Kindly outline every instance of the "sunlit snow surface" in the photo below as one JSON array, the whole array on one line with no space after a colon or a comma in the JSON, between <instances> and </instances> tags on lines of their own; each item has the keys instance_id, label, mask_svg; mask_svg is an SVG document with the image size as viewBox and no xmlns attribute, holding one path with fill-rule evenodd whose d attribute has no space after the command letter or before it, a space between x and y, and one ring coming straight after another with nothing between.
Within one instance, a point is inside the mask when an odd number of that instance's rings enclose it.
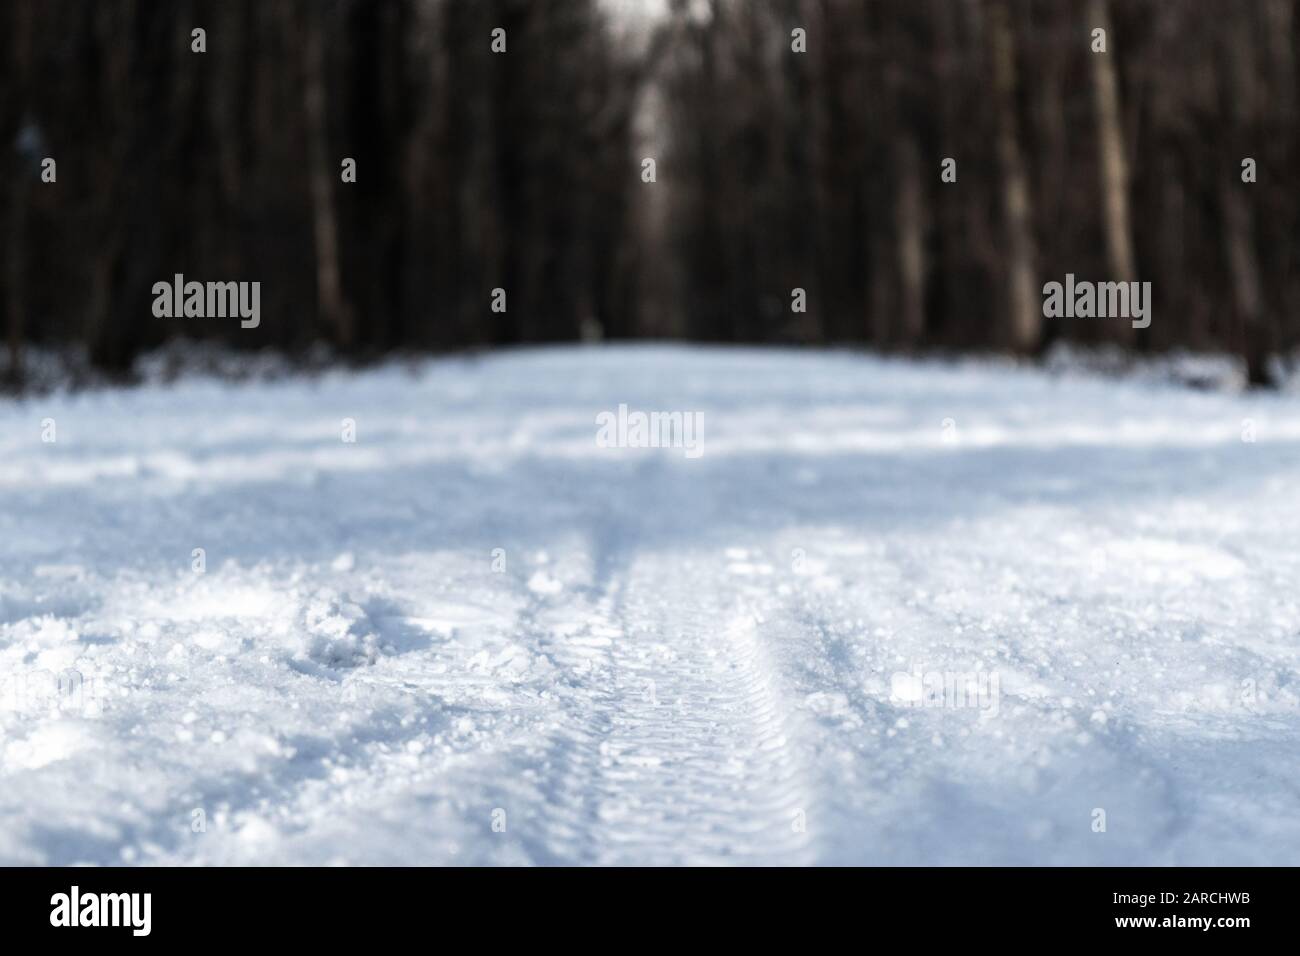
<instances>
[{"instance_id":1,"label":"sunlit snow surface","mask_svg":"<svg viewBox=\"0 0 1300 956\"><path fill-rule=\"evenodd\" d=\"M0 402L0 863L441 863L1300 864L1300 405L1295 398L1214 394L973 364L955 367L819 353L632 348L527 352L248 386L207 382ZM701 412L704 451L596 447L596 416L623 403L634 410ZM978 675L990 693L974 700L927 694L924 675ZM356 421L356 443L341 441L343 419Z\"/></svg>"}]
</instances>

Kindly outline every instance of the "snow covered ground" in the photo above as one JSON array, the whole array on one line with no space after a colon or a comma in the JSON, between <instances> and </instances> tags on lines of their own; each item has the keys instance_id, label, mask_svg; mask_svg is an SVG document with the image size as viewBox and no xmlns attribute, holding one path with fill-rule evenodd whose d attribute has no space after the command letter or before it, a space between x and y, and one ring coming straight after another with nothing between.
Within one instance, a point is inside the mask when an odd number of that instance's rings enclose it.
<instances>
[{"instance_id":1,"label":"snow covered ground","mask_svg":"<svg viewBox=\"0 0 1300 956\"><path fill-rule=\"evenodd\" d=\"M978 364L909 363L842 354L634 347L542 350L235 387L210 380L0 402L0 863L441 863L1300 864L1300 405L1294 397L1215 394ZM622 404L633 410L701 413L703 449L598 447L595 417Z\"/></svg>"}]
</instances>

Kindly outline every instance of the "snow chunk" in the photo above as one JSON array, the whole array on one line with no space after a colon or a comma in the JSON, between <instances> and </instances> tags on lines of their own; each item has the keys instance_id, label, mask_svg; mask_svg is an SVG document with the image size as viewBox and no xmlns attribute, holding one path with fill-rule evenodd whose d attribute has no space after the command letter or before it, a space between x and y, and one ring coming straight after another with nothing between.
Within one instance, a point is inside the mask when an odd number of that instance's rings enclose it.
<instances>
[{"instance_id":1,"label":"snow chunk","mask_svg":"<svg viewBox=\"0 0 1300 956\"><path fill-rule=\"evenodd\" d=\"M374 663L378 656L378 639L368 615L359 605L330 589L321 589L309 598L300 611L297 622L304 638L304 653L310 660L327 667L355 667Z\"/></svg>"},{"instance_id":2,"label":"snow chunk","mask_svg":"<svg viewBox=\"0 0 1300 956\"><path fill-rule=\"evenodd\" d=\"M6 770L15 769L35 770L71 757L92 747L95 741L89 724L83 721L60 720L41 724L26 738L10 742L3 750L3 765Z\"/></svg>"}]
</instances>

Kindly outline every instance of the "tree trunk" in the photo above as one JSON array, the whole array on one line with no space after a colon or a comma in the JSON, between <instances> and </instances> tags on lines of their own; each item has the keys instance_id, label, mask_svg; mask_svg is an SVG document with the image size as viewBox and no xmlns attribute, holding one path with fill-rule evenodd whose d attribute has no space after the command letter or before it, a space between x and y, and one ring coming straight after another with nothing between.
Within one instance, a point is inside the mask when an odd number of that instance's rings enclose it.
<instances>
[{"instance_id":1,"label":"tree trunk","mask_svg":"<svg viewBox=\"0 0 1300 956\"><path fill-rule=\"evenodd\" d=\"M6 290L5 303L7 317L8 378L15 383L21 383L23 376L23 361L22 348L25 306L25 258L24 254L26 218L29 185L27 171L20 169L12 181L10 203L8 214L9 223L6 258Z\"/></svg>"},{"instance_id":2,"label":"tree trunk","mask_svg":"<svg viewBox=\"0 0 1300 956\"><path fill-rule=\"evenodd\" d=\"M8 214L9 224L6 239L6 287L5 304L7 319L8 375L15 384L21 383L23 376L22 347L25 315L26 223L30 185L33 172L31 165L38 158L21 156L17 160L18 166L12 173ZM16 103L12 118L15 126L27 122L19 110L29 102L31 68L30 64L33 6L34 0L17 0L13 7L12 64L16 76L15 85ZM7 123L1 128L5 135L12 134L11 125Z\"/></svg>"},{"instance_id":3,"label":"tree trunk","mask_svg":"<svg viewBox=\"0 0 1300 956\"><path fill-rule=\"evenodd\" d=\"M309 173L316 266L316 283L319 314L325 325L333 330L336 342L345 351L353 347L355 336L351 309L345 300L340 277L337 218L333 195L335 173L328 154L325 99L326 95L325 54L321 20L324 15L310 10L303 19L303 89L309 160Z\"/></svg>"},{"instance_id":4,"label":"tree trunk","mask_svg":"<svg viewBox=\"0 0 1300 956\"><path fill-rule=\"evenodd\" d=\"M119 281L122 273L126 231L123 218L125 169L132 138L131 116L134 89L132 67L136 56L137 4L128 0L119 5L102 5L96 8L96 38L105 51L99 83L104 94L97 108L106 115L106 138L93 158L96 187L96 220L101 224L91 269L91 294L86 313L84 336L91 364L120 374L128 370L130 359L126 328L117 315Z\"/></svg>"},{"instance_id":5,"label":"tree trunk","mask_svg":"<svg viewBox=\"0 0 1300 956\"><path fill-rule=\"evenodd\" d=\"M1246 365L1248 381L1253 385L1269 385L1268 357L1274 343L1261 281L1252 204L1246 191L1257 189L1258 185L1241 182L1235 161L1221 176L1219 193L1223 218L1225 251L1240 332L1239 349ZM1238 16L1226 25L1223 70L1227 80L1220 86L1220 97L1230 124L1230 143L1245 144L1255 141L1254 132L1257 128L1258 88L1253 74L1255 60L1248 31L1250 24Z\"/></svg>"},{"instance_id":6,"label":"tree trunk","mask_svg":"<svg viewBox=\"0 0 1300 956\"><path fill-rule=\"evenodd\" d=\"M1088 0L1087 15L1089 28L1104 28L1108 46L1105 53L1091 52L1093 100L1097 127L1098 158L1109 281L1130 282L1136 279L1128 199L1129 176L1126 161L1115 59L1116 53L1110 48L1113 40L1107 0ZM1115 333L1123 342L1131 341L1135 334L1130 322L1115 323Z\"/></svg>"},{"instance_id":7,"label":"tree trunk","mask_svg":"<svg viewBox=\"0 0 1300 956\"><path fill-rule=\"evenodd\" d=\"M1029 186L1021 152L1016 117L1016 86L1015 43L1006 0L991 0L988 6L988 23L992 53L997 119L997 152L1003 185L1002 191L1006 247L1005 256L1008 287L1009 325L1007 336L1011 349L1023 353L1034 353L1040 345L1042 311L1034 274L1034 246Z\"/></svg>"},{"instance_id":8,"label":"tree trunk","mask_svg":"<svg viewBox=\"0 0 1300 956\"><path fill-rule=\"evenodd\" d=\"M925 332L925 288L924 211L919 152L914 136L909 130L900 132L897 153L898 189L895 208L898 264L901 292L902 343L908 347L918 345Z\"/></svg>"},{"instance_id":9,"label":"tree trunk","mask_svg":"<svg viewBox=\"0 0 1300 956\"><path fill-rule=\"evenodd\" d=\"M1269 382L1267 366L1268 346L1263 328L1263 305L1258 263L1254 244L1252 211L1243 193L1249 186L1239 182L1225 181L1220 191L1225 230L1226 250L1238 317L1242 327L1241 347L1251 385L1263 385Z\"/></svg>"}]
</instances>

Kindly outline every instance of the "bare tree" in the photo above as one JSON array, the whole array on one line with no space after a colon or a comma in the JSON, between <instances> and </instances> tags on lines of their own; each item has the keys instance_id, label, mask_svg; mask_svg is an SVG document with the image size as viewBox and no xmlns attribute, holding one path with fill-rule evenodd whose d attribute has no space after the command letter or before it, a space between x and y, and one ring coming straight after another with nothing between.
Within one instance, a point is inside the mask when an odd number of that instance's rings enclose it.
<instances>
[{"instance_id":1,"label":"bare tree","mask_svg":"<svg viewBox=\"0 0 1300 956\"><path fill-rule=\"evenodd\" d=\"M902 298L902 339L906 344L916 345L925 333L925 310L924 287L925 277L924 214L920 151L909 129L899 131L896 166L898 178L897 199L895 208L898 264Z\"/></svg>"},{"instance_id":2,"label":"bare tree","mask_svg":"<svg viewBox=\"0 0 1300 956\"><path fill-rule=\"evenodd\" d=\"M1006 268L1009 308L1008 340L1014 351L1033 353L1040 345L1042 312L1034 275L1034 245L1029 183L1021 150L1016 113L1017 82L1015 41L1007 0L990 0L986 7L997 115L997 151L1002 179L1002 199L1006 245Z\"/></svg>"},{"instance_id":3,"label":"bare tree","mask_svg":"<svg viewBox=\"0 0 1300 956\"><path fill-rule=\"evenodd\" d=\"M1253 186L1242 182L1234 170L1221 176L1219 194L1224 223L1224 244L1239 327L1240 350L1246 362L1248 379L1253 384L1266 384L1268 380L1267 362L1274 340L1263 292L1255 235L1253 204L1247 197ZM1257 128L1259 84L1255 75L1253 49L1250 40L1250 21L1243 15L1231 18L1225 26L1221 51L1224 77L1220 92L1223 108L1229 118L1230 140L1238 144L1249 141Z\"/></svg>"},{"instance_id":4,"label":"bare tree","mask_svg":"<svg viewBox=\"0 0 1300 956\"><path fill-rule=\"evenodd\" d=\"M1114 40L1107 0L1089 0L1086 19L1092 28L1105 30L1107 51L1091 53L1093 99L1098 133L1097 138L1103 218L1110 281L1130 282L1136 278L1129 214L1128 192L1129 182L1121 117L1119 87L1115 62L1118 54L1112 48ZM1117 323L1116 330L1120 338L1129 339L1134 334L1130 323Z\"/></svg>"},{"instance_id":5,"label":"bare tree","mask_svg":"<svg viewBox=\"0 0 1300 956\"><path fill-rule=\"evenodd\" d=\"M353 312L343 293L339 259L338 225L334 194L338 166L334 165L329 154L326 106L327 84L325 61L324 25L321 16L309 14L303 18L302 51L303 105L307 128L310 188L315 251L317 304L322 319L342 348L351 349L355 336Z\"/></svg>"},{"instance_id":6,"label":"bare tree","mask_svg":"<svg viewBox=\"0 0 1300 956\"><path fill-rule=\"evenodd\" d=\"M131 121L134 92L132 65L136 56L136 20L140 13L134 0L124 0L120 3L96 6L93 16L95 38L102 51L102 74L95 79L100 102L96 111L103 140L92 161L98 185L95 220L99 228L91 266L91 291L83 340L88 344L91 359L100 366L121 372L130 360L120 322L115 321L114 311L124 263L127 224L124 181L130 174L127 164L133 132Z\"/></svg>"},{"instance_id":7,"label":"bare tree","mask_svg":"<svg viewBox=\"0 0 1300 956\"><path fill-rule=\"evenodd\" d=\"M18 155L18 168L11 173L9 186L8 225L6 232L6 287L5 304L7 316L8 375L14 383L21 383L23 376L22 346L26 304L25 290L27 209L36 155ZM34 3L30 0L16 0L9 11L11 18L11 67L16 98L7 122L0 124L0 130L21 137L31 132L28 128L16 129L19 125L31 122L30 118L21 115L17 110L30 99L30 88Z\"/></svg>"}]
</instances>

